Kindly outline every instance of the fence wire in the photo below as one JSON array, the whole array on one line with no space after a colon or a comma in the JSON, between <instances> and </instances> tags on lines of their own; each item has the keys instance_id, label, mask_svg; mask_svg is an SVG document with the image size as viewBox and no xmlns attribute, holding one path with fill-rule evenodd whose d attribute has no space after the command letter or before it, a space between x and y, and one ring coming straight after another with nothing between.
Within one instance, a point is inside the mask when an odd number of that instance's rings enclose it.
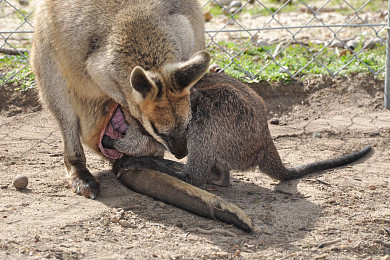
<instances>
[{"instance_id":1,"label":"fence wire","mask_svg":"<svg viewBox=\"0 0 390 260\"><path fill-rule=\"evenodd\" d=\"M204 2L204 9L215 14L215 8L220 8L225 17L213 23L214 16L209 17L211 26L207 26L206 33L209 39L207 47L215 47L227 57L230 62L220 62L227 71L231 67L244 73L248 80L257 79L270 65L276 65L282 71L292 78L299 76L312 64L323 67L333 78L348 67L357 62L361 64L371 73L375 76L384 72L385 64L378 68L372 68L360 55L368 49L372 49L380 45L384 45L386 41L386 1L382 1L382 7L377 6L379 1L305 1L301 0L275 1L268 1L268 5L264 4L265 1L246 1L210 0ZM312 57L305 63L298 67L290 68L290 65L281 63L281 57L291 50L290 45L296 45L302 48L304 53ZM248 49L255 47L266 53L265 59L256 62L262 64L254 70L249 66L244 68L241 57L246 54ZM331 62L322 56L329 52L329 48L340 56L348 56L348 62L337 68L332 68L327 64ZM226 42L240 42L241 48L232 50ZM216 61L225 60L219 53ZM276 49L266 47L273 44L277 44ZM290 57L294 60L300 57ZM312 48L316 44L318 48ZM376 12L371 10L377 8Z\"/></svg>"},{"instance_id":2,"label":"fence wire","mask_svg":"<svg viewBox=\"0 0 390 260\"><path fill-rule=\"evenodd\" d=\"M387 1L372 0L317 0L308 1L298 0L271 0L265 1L253 0L243 1L221 0L199 0L203 7L206 23L207 48L212 54L214 62L220 65L223 69L249 81L261 79L264 74L276 71L291 78L295 78L310 71L314 71L313 66L325 69L327 73L333 77L338 75L348 68L361 64L369 72L376 76L384 72L385 66L374 66L362 55L369 49L373 49L385 45L387 38ZM18 58L9 62L13 64L0 64L0 83L6 83L26 72L28 64L28 50L31 43L33 29L31 1L24 0L14 1L0 0L0 56L17 54ZM303 64L299 63L300 58L293 52L292 47L301 49L299 55L303 55L307 58ZM333 66L334 55L346 60L341 66ZM283 57L293 53L288 63ZM383 51L383 57L373 57L378 59L386 57ZM263 56L256 56L260 51Z\"/></svg>"}]
</instances>

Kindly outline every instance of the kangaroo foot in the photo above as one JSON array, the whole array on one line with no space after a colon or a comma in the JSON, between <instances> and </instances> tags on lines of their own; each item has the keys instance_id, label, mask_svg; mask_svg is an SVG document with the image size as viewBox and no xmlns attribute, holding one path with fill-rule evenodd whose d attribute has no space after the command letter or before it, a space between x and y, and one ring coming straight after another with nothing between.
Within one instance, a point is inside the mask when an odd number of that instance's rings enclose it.
<instances>
[{"instance_id":1,"label":"kangaroo foot","mask_svg":"<svg viewBox=\"0 0 390 260\"><path fill-rule=\"evenodd\" d=\"M69 183L73 192L74 192L88 198L95 199L99 193L99 183L88 171L89 175L88 177L87 174L76 176L72 175L69 180Z\"/></svg>"},{"instance_id":2,"label":"kangaroo foot","mask_svg":"<svg viewBox=\"0 0 390 260\"><path fill-rule=\"evenodd\" d=\"M99 193L99 183L95 177L90 173L83 163L77 162L70 163L66 161L67 170L69 178L69 184L73 192L74 192L88 198L95 199Z\"/></svg>"}]
</instances>

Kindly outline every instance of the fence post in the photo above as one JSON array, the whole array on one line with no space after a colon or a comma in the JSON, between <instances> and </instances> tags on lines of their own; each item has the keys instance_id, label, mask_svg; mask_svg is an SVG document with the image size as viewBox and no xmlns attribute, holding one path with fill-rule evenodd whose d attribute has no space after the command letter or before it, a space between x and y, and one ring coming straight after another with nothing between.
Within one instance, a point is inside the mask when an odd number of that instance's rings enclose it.
<instances>
[{"instance_id":1,"label":"fence post","mask_svg":"<svg viewBox=\"0 0 390 260\"><path fill-rule=\"evenodd\" d=\"M390 63L390 18L389 20L390 12L390 0L388 2L388 12L387 31L386 50L386 66L385 81L384 100L384 107L390 110Z\"/></svg>"}]
</instances>

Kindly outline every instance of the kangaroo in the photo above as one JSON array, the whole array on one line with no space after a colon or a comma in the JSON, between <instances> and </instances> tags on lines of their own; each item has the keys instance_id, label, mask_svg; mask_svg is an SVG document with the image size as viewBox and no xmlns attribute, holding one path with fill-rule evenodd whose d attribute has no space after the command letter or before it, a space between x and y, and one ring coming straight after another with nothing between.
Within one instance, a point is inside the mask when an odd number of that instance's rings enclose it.
<instances>
[{"instance_id":1,"label":"kangaroo","mask_svg":"<svg viewBox=\"0 0 390 260\"><path fill-rule=\"evenodd\" d=\"M203 16L198 1L160 0L114 0L65 0L61 1L41 0L36 3L34 38L31 53L31 63L41 98L57 120L61 130L64 146L64 159L70 186L74 192L90 198L96 198L99 192L99 182L87 169L85 156L82 143L111 161L118 159L121 155L100 146L102 130L106 129L109 121L112 129L112 115L118 115L130 122L126 127L127 137L133 137L138 143L130 154L137 156L162 156L164 147L182 147L190 117L190 89L202 76L207 70L210 58L205 51ZM151 135L138 138L140 129L147 131ZM118 136L122 135L123 130L115 132ZM163 135L170 137L167 143Z\"/></svg>"},{"instance_id":2,"label":"kangaroo","mask_svg":"<svg viewBox=\"0 0 390 260\"><path fill-rule=\"evenodd\" d=\"M370 152L372 146L368 146L357 152L337 158L312 163L291 168L287 168L283 165L268 128L266 106L262 98L242 82L223 73L208 73L192 88L191 99L192 118L189 124L187 136L188 156L186 164L154 157L135 157L125 156L115 163L118 176L130 169L150 169L166 173L199 187L203 187L207 182L227 187L230 183L230 170L246 170L258 166L261 171L273 178L281 181L295 179L316 172L352 163ZM123 139L112 139L106 135L103 139L103 146L111 147L117 149L125 148L120 143L127 141ZM169 147L177 158L182 158L186 149ZM120 151L126 153L125 149Z\"/></svg>"}]
</instances>

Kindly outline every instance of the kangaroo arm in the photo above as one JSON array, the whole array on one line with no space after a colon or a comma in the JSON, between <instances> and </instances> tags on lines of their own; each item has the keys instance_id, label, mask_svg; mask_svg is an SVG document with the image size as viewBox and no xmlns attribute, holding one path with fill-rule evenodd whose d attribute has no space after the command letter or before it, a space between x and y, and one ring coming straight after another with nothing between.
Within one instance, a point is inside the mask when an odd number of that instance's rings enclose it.
<instances>
[{"instance_id":1,"label":"kangaroo arm","mask_svg":"<svg viewBox=\"0 0 390 260\"><path fill-rule=\"evenodd\" d=\"M124 169L129 170L151 170L161 172L181 180L188 183L189 181L189 177L186 173L185 168L185 164L181 164L181 163L157 157L147 156L134 157L130 156L125 156L115 162L113 168L114 172L117 174L117 178L119 178Z\"/></svg>"}]
</instances>

